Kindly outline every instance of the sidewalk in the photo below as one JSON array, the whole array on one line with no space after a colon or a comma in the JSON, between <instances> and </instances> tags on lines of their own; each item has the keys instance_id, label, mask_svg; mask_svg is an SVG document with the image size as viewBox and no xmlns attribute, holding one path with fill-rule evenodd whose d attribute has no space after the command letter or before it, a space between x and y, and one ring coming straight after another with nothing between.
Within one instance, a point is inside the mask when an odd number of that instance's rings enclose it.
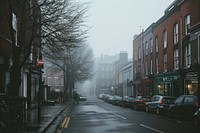
<instances>
[{"instance_id":1,"label":"sidewalk","mask_svg":"<svg viewBox=\"0 0 200 133\"><path fill-rule=\"evenodd\" d=\"M71 102L66 102L68 103L58 103L53 106L42 106L41 109L41 113L40 122L38 122L38 115L37 117L38 109L36 108L27 111L27 120L26 124L23 128L18 131L18 133L45 133L46 131L57 118L62 112L67 111L69 112L71 109Z\"/></svg>"}]
</instances>

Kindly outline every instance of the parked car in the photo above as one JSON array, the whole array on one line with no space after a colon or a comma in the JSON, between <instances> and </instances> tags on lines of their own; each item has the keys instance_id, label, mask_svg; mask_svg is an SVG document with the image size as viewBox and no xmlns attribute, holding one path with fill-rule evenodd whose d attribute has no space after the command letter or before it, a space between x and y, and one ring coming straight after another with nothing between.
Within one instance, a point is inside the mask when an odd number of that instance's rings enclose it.
<instances>
[{"instance_id":1,"label":"parked car","mask_svg":"<svg viewBox=\"0 0 200 133\"><path fill-rule=\"evenodd\" d=\"M152 111L157 113L155 114L168 113L169 111L169 109L170 105L174 103L175 98L170 96L154 95L150 100L149 102L146 102L146 112L150 112Z\"/></svg>"},{"instance_id":2,"label":"parked car","mask_svg":"<svg viewBox=\"0 0 200 133\"><path fill-rule=\"evenodd\" d=\"M122 100L120 105L124 107L127 107L132 108L133 104L135 98L131 96L125 96Z\"/></svg>"},{"instance_id":3,"label":"parked car","mask_svg":"<svg viewBox=\"0 0 200 133\"><path fill-rule=\"evenodd\" d=\"M198 109L197 110L194 115L194 121L195 125L196 125L200 126L200 108Z\"/></svg>"},{"instance_id":4,"label":"parked car","mask_svg":"<svg viewBox=\"0 0 200 133\"><path fill-rule=\"evenodd\" d=\"M150 99L140 96L138 96L134 99L133 106L132 105L133 109L137 110L141 109L139 110L145 110L146 104L146 102L150 101Z\"/></svg>"},{"instance_id":5,"label":"parked car","mask_svg":"<svg viewBox=\"0 0 200 133\"><path fill-rule=\"evenodd\" d=\"M108 100L110 97L110 95L108 94L104 94L102 97L102 99L106 102L108 102Z\"/></svg>"},{"instance_id":6,"label":"parked car","mask_svg":"<svg viewBox=\"0 0 200 133\"><path fill-rule=\"evenodd\" d=\"M109 96L108 101L108 103L113 104L114 98L114 96Z\"/></svg>"},{"instance_id":7,"label":"parked car","mask_svg":"<svg viewBox=\"0 0 200 133\"><path fill-rule=\"evenodd\" d=\"M79 101L86 101L87 98L85 98L87 97L80 94L79 95Z\"/></svg>"},{"instance_id":8,"label":"parked car","mask_svg":"<svg viewBox=\"0 0 200 133\"><path fill-rule=\"evenodd\" d=\"M194 114L198 108L198 97L193 95L181 95L183 96L179 96L174 102L174 104L170 105L170 114L173 116L187 118L191 119L192 117L193 119Z\"/></svg>"},{"instance_id":9,"label":"parked car","mask_svg":"<svg viewBox=\"0 0 200 133\"><path fill-rule=\"evenodd\" d=\"M112 96L115 97L113 99L113 103L114 105L118 105L119 106L122 100L122 97L116 95Z\"/></svg>"}]
</instances>

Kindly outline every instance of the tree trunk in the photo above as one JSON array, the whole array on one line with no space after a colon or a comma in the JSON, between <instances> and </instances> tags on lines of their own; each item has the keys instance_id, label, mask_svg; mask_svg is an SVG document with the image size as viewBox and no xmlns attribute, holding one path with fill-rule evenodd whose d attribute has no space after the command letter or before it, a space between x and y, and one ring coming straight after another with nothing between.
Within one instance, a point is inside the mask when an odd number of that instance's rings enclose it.
<instances>
[{"instance_id":1,"label":"tree trunk","mask_svg":"<svg viewBox=\"0 0 200 133\"><path fill-rule=\"evenodd\" d=\"M20 56L19 57L19 52L17 48L14 48L13 51L13 62L11 72L10 83L10 87L8 91L8 94L11 96L15 97L19 97L19 89L21 82L21 70L19 62Z\"/></svg>"}]
</instances>

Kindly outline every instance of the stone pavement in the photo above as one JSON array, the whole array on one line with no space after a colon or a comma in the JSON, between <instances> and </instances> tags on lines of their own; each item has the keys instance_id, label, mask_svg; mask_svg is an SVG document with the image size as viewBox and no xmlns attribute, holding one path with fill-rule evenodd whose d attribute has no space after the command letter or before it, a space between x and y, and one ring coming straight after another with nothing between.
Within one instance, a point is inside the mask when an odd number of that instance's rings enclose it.
<instances>
[{"instance_id":1,"label":"stone pavement","mask_svg":"<svg viewBox=\"0 0 200 133\"><path fill-rule=\"evenodd\" d=\"M72 103L70 102L66 102L68 103L57 103L53 106L42 106L41 109L41 119L39 123L38 121L38 117L37 115L38 109L36 108L27 111L26 125L21 129L16 133L43 133L47 132L48 128L55 128L50 130L53 132L56 131L57 126L62 119L61 120L62 116L60 116L64 113L70 112ZM59 116L59 121L57 119ZM53 127L52 125L53 123ZM53 130L55 131L52 131Z\"/></svg>"}]
</instances>

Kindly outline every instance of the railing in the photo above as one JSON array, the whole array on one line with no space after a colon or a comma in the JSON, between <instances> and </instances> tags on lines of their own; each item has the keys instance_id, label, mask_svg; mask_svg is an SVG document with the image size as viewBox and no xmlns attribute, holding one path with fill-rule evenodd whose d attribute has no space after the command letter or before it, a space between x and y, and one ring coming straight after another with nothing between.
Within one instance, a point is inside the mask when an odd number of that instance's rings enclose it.
<instances>
[{"instance_id":1,"label":"railing","mask_svg":"<svg viewBox=\"0 0 200 133\"><path fill-rule=\"evenodd\" d=\"M18 129L24 125L26 121L25 120L26 113L25 102L26 102L25 98L9 98L5 97L7 98L0 99L0 132L10 132L14 131Z\"/></svg>"}]
</instances>

